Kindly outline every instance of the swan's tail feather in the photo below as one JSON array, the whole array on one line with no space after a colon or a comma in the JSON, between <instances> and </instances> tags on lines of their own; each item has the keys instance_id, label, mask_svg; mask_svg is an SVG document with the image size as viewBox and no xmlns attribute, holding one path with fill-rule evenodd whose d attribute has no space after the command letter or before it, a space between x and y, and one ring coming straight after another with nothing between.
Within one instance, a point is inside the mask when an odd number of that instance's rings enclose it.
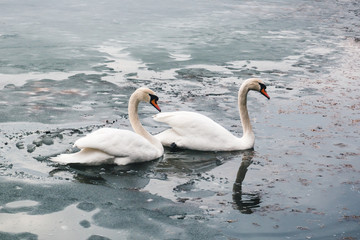
<instances>
[{"instance_id":1,"label":"swan's tail feather","mask_svg":"<svg viewBox=\"0 0 360 240\"><path fill-rule=\"evenodd\" d=\"M54 162L62 164L67 164L72 163L77 159L73 156L76 154L63 154L59 155L55 157L51 157L50 160Z\"/></svg>"},{"instance_id":2,"label":"swan's tail feather","mask_svg":"<svg viewBox=\"0 0 360 240\"><path fill-rule=\"evenodd\" d=\"M77 164L96 165L100 165L106 163L110 164L114 162L114 157L105 153L104 152L93 149L88 149L86 148L76 153L70 154L62 154L57 156L50 159L51 161L66 165L67 164Z\"/></svg>"}]
</instances>

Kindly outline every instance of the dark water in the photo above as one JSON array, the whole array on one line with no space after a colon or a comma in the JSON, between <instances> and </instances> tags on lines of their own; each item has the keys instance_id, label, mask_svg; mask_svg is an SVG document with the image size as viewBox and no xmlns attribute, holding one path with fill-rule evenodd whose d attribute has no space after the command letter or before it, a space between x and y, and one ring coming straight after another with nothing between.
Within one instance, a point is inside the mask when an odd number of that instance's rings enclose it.
<instances>
[{"instance_id":1,"label":"dark water","mask_svg":"<svg viewBox=\"0 0 360 240\"><path fill-rule=\"evenodd\" d=\"M360 239L360 161L360 92L360 4L354 0L332 1L173 1L32 1L0 1L0 239L329 239ZM242 133L237 110L237 91L242 81L250 77L260 77L267 83L270 102L257 93L249 93L248 106L256 137L255 150L230 153L206 153L189 151L171 152L167 150L161 160L138 165L89 167L77 166L60 166L49 161L47 157L74 150L71 146L76 139L102 126L130 129L127 117L127 104L129 96L137 87L146 86L154 90L160 98L159 104L163 111L191 110L200 112L212 118L238 136ZM140 112L142 122L150 132L157 133L167 127L151 120L155 110L150 106L142 106Z\"/></svg>"}]
</instances>

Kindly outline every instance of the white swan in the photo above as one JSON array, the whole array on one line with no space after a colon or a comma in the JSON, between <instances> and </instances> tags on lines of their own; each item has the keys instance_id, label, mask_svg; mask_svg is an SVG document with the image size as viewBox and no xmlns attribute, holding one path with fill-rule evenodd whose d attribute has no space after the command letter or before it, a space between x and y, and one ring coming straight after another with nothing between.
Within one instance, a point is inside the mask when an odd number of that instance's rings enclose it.
<instances>
[{"instance_id":1,"label":"white swan","mask_svg":"<svg viewBox=\"0 0 360 240\"><path fill-rule=\"evenodd\" d=\"M266 87L260 79L252 78L246 80L240 87L238 95L238 102L243 131L243 136L239 138L233 135L223 127L209 118L198 113L185 111L162 113L157 114L153 118L157 121L167 123L171 128L154 136L164 145L164 146L203 151L231 151L244 150L253 148L255 140L255 136L250 121L247 108L247 95L250 90L258 91L266 97L270 99L266 91Z\"/></svg>"},{"instance_id":2,"label":"white swan","mask_svg":"<svg viewBox=\"0 0 360 240\"><path fill-rule=\"evenodd\" d=\"M135 133L131 131L111 128L103 128L95 131L82 138L78 139L73 145L81 149L79 152L71 154L64 154L51 158L52 161L64 164L74 163L88 165L114 164L121 165L126 165L132 163L150 161L158 158L162 156L164 151L163 147L160 141L146 131L140 122L138 115L138 106L141 101L148 102L152 105L159 111L161 111L157 103L158 98L153 91L147 88L138 88L131 96L129 100L128 109L129 118L131 125L135 132Z\"/></svg>"}]
</instances>

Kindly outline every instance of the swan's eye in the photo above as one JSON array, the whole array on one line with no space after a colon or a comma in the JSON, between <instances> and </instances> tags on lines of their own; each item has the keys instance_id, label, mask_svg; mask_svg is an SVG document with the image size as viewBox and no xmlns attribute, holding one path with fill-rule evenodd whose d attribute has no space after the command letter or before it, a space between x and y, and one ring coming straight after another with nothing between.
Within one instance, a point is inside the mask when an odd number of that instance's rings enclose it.
<instances>
[{"instance_id":1,"label":"swan's eye","mask_svg":"<svg viewBox=\"0 0 360 240\"><path fill-rule=\"evenodd\" d=\"M158 97L156 95L150 94L149 93L150 98L150 102L152 102L154 99L156 103L158 101Z\"/></svg>"},{"instance_id":2,"label":"swan's eye","mask_svg":"<svg viewBox=\"0 0 360 240\"><path fill-rule=\"evenodd\" d=\"M264 89L266 89L266 85L265 85L261 83L259 83L261 90Z\"/></svg>"}]
</instances>

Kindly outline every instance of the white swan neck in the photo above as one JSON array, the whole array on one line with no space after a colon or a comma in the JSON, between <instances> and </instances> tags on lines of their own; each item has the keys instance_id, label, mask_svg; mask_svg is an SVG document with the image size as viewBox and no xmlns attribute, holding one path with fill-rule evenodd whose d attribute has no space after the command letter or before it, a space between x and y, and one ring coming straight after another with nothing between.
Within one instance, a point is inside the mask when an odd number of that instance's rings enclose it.
<instances>
[{"instance_id":1,"label":"white swan neck","mask_svg":"<svg viewBox=\"0 0 360 240\"><path fill-rule=\"evenodd\" d=\"M136 92L131 95L131 96L129 100L128 108L129 120L132 127L135 132L140 135L147 139L148 141L158 148L158 149L163 151L163 147L160 141L158 140L154 137L144 128L139 119L138 112L138 106L140 102L140 96L137 95L140 94Z\"/></svg>"},{"instance_id":2,"label":"white swan neck","mask_svg":"<svg viewBox=\"0 0 360 240\"><path fill-rule=\"evenodd\" d=\"M247 107L247 95L249 91L249 88L245 85L247 84L243 84L240 88L239 90L238 97L238 102L240 117L242 125L243 131L243 137L254 137L254 135L250 120Z\"/></svg>"}]
</instances>

